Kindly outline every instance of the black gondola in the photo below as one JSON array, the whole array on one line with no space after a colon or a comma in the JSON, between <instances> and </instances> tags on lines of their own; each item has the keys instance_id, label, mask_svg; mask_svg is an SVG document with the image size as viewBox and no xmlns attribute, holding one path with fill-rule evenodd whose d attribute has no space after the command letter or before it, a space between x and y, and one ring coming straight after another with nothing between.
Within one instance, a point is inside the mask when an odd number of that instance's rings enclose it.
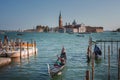
<instances>
[{"instance_id":1,"label":"black gondola","mask_svg":"<svg viewBox=\"0 0 120 80\"><path fill-rule=\"evenodd\" d=\"M97 59L101 58L102 54L101 50L100 49L96 44L94 48L95 59Z\"/></svg>"}]
</instances>

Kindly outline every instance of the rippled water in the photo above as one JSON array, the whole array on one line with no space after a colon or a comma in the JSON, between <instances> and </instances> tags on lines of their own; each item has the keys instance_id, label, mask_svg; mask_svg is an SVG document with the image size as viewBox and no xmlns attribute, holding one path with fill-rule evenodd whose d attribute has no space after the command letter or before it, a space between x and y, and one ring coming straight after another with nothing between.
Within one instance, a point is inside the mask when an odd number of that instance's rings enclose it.
<instances>
[{"instance_id":1,"label":"rippled water","mask_svg":"<svg viewBox=\"0 0 120 80\"><path fill-rule=\"evenodd\" d=\"M17 36L16 32L11 32L5 34L7 34L9 38L9 39L14 38L20 38L26 41L31 41L31 39L36 41L37 45L38 51L37 55L34 55L32 56L28 59L22 59L21 62L19 58L15 59L12 60L12 63L4 67L0 68L0 80L50 80L50 78L47 69L47 63L49 63L51 65L55 62L57 58L56 55L59 54L60 54L62 46L63 46L66 48L67 56L67 62L66 66L63 71L61 76L57 76L52 80L85 80L85 74L86 70L90 70L90 74L91 72L91 63L88 64L86 61L87 61L86 56L87 49L89 38L90 35L94 41L102 39L104 40L108 40L112 39L116 40L120 40L120 33L114 33L110 32L98 33L85 34L81 34L79 35L84 35L84 38L83 36L81 37L75 36L79 34L75 34L59 33L23 33L25 34L21 36ZM105 60L103 55L102 58L102 60L97 62L96 60L95 63L95 75L94 80L107 80L108 76L108 66L107 49L108 45L111 45L111 43L106 43L106 58ZM117 80L118 69L117 58L117 51L116 44L117 43L113 42L113 54L111 54L111 63L110 72L111 80ZM3 38L4 34L0 34L0 38ZM102 44L98 44L99 47L101 47L101 45ZM104 50L102 46L102 52L104 52ZM120 42L118 47L120 48ZM103 43L102 45L103 46Z\"/></svg>"}]
</instances>

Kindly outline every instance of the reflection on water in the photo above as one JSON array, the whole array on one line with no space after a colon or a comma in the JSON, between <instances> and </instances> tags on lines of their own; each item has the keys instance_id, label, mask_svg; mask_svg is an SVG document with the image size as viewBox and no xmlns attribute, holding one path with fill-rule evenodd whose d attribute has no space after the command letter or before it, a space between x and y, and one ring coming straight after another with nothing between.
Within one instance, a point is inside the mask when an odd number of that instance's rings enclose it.
<instances>
[{"instance_id":1,"label":"reflection on water","mask_svg":"<svg viewBox=\"0 0 120 80\"><path fill-rule=\"evenodd\" d=\"M11 58L12 62L15 63L20 63L21 62L19 57L17 58Z\"/></svg>"}]
</instances>

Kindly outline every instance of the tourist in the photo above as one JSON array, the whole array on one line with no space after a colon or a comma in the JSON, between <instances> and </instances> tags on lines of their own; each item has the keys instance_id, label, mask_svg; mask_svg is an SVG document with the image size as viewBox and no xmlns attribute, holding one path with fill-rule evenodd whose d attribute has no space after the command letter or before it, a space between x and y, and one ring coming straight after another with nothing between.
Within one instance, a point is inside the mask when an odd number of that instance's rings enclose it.
<instances>
[{"instance_id":1,"label":"tourist","mask_svg":"<svg viewBox=\"0 0 120 80\"><path fill-rule=\"evenodd\" d=\"M0 38L0 51L2 48L2 40Z\"/></svg>"},{"instance_id":2,"label":"tourist","mask_svg":"<svg viewBox=\"0 0 120 80\"><path fill-rule=\"evenodd\" d=\"M61 63L60 64L61 66L65 65L65 59L64 58L60 58Z\"/></svg>"},{"instance_id":3,"label":"tourist","mask_svg":"<svg viewBox=\"0 0 120 80\"><path fill-rule=\"evenodd\" d=\"M8 38L6 34L4 37L4 45L7 46L8 44Z\"/></svg>"},{"instance_id":4,"label":"tourist","mask_svg":"<svg viewBox=\"0 0 120 80\"><path fill-rule=\"evenodd\" d=\"M60 57L59 56L55 64L54 65L55 67L59 67L65 65L65 59Z\"/></svg>"}]
</instances>

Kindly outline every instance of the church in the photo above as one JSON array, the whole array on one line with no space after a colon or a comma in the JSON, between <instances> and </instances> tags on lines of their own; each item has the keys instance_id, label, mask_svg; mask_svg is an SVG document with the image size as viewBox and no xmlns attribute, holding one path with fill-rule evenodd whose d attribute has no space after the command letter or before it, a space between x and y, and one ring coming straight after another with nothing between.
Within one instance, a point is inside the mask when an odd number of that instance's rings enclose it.
<instances>
[{"instance_id":1,"label":"church","mask_svg":"<svg viewBox=\"0 0 120 80\"><path fill-rule=\"evenodd\" d=\"M58 32L63 33L65 33L66 32L64 27L63 24L61 13L60 11L59 18L59 25Z\"/></svg>"},{"instance_id":2,"label":"church","mask_svg":"<svg viewBox=\"0 0 120 80\"><path fill-rule=\"evenodd\" d=\"M59 18L59 23L58 32L62 33L66 33L64 32L69 33L79 33L92 32L103 32L103 27L97 27L85 26L85 24L81 23L82 24L77 24L75 20L74 20L72 24L69 23L68 25L67 22L65 26L63 26L62 15L61 17L61 13L60 11Z\"/></svg>"}]
</instances>

